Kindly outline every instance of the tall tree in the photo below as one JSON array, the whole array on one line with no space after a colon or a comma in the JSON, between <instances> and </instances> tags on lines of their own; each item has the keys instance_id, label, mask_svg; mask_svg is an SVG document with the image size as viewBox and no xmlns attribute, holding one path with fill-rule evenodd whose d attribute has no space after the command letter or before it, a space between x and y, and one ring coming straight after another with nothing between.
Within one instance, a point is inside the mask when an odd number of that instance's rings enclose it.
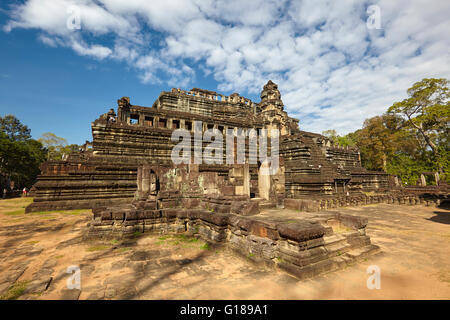
<instances>
[{"instance_id":1,"label":"tall tree","mask_svg":"<svg viewBox=\"0 0 450 320\"><path fill-rule=\"evenodd\" d=\"M43 145L47 150L47 160L59 160L62 158L62 154L63 154L67 147L67 143L66 139L59 137L52 133L48 132L45 133L37 140L43 144Z\"/></svg>"},{"instance_id":2,"label":"tall tree","mask_svg":"<svg viewBox=\"0 0 450 320\"><path fill-rule=\"evenodd\" d=\"M343 146L348 146L352 147L356 146L356 142L352 137L352 136L348 134L344 136L341 136L337 134L336 130L332 129L328 130L326 130L322 132L322 134L332 140L333 142Z\"/></svg>"},{"instance_id":3,"label":"tall tree","mask_svg":"<svg viewBox=\"0 0 450 320\"><path fill-rule=\"evenodd\" d=\"M439 164L439 169L441 173L444 166L442 162L443 152L448 149L448 141L450 117L450 100L449 81L443 78L437 79L432 78L428 79L426 78L416 83L406 91L410 97L400 102L394 103L388 110L389 113L402 117L405 122L405 125L416 130L427 146L431 149ZM438 143L443 141L447 144L446 146L440 148Z\"/></svg>"},{"instance_id":4,"label":"tall tree","mask_svg":"<svg viewBox=\"0 0 450 320\"><path fill-rule=\"evenodd\" d=\"M10 140L15 141L25 141L31 138L31 130L27 126L22 124L14 115L7 115L4 117L0 117L0 131L5 133L8 136Z\"/></svg>"},{"instance_id":5,"label":"tall tree","mask_svg":"<svg viewBox=\"0 0 450 320\"><path fill-rule=\"evenodd\" d=\"M8 177L13 181L17 187L21 188L25 186L30 187L33 183L39 173L39 167L46 157L46 151L40 142L30 139L23 141L17 141L11 140L7 134L3 132L0 132L0 172Z\"/></svg>"}]
</instances>

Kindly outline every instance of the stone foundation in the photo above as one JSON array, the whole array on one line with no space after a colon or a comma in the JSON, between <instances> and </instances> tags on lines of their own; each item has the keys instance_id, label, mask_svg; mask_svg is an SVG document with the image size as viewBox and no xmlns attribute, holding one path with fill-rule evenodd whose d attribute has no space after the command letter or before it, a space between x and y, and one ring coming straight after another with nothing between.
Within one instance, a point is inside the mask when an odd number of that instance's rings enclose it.
<instances>
[{"instance_id":1,"label":"stone foundation","mask_svg":"<svg viewBox=\"0 0 450 320\"><path fill-rule=\"evenodd\" d=\"M393 193L389 194L371 195L366 195L361 193L355 195L313 199L285 199L284 202L285 208L308 212L315 212L342 207L357 206L381 203L403 205L415 205L438 206L444 203L448 203L449 199L448 194L426 194L422 193L418 194L405 193L397 194Z\"/></svg>"},{"instance_id":2,"label":"stone foundation","mask_svg":"<svg viewBox=\"0 0 450 320\"><path fill-rule=\"evenodd\" d=\"M315 276L319 274L339 269L369 255L379 252L379 248L371 244L370 239L365 232L368 219L337 213L321 213L317 219L276 220L266 219L260 216L245 216L235 213L219 213L200 208L191 209L177 208L167 209L139 208L135 205L129 205L118 208L98 209L94 211L94 217L89 226L85 239L117 239L129 237L144 233L158 234L177 233L184 233L201 238L209 242L223 244L228 248L256 262L283 269L301 279ZM346 230L345 232L335 233L333 230Z\"/></svg>"}]
</instances>

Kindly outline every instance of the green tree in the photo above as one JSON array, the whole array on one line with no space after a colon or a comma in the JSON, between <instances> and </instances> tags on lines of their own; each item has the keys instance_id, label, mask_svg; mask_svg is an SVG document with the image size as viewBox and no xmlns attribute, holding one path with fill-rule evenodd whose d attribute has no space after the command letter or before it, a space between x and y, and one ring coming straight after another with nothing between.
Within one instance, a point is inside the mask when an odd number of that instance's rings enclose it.
<instances>
[{"instance_id":1,"label":"green tree","mask_svg":"<svg viewBox=\"0 0 450 320\"><path fill-rule=\"evenodd\" d=\"M330 129L328 130L322 131L322 135L323 135L332 140L333 140L338 136L336 130L332 129Z\"/></svg>"},{"instance_id":2,"label":"green tree","mask_svg":"<svg viewBox=\"0 0 450 320\"><path fill-rule=\"evenodd\" d=\"M31 187L39 173L39 167L42 162L45 161L46 151L40 142L30 139L23 141L17 141L10 139L6 133L0 131L0 172L8 177L13 181L17 187L21 188L25 186Z\"/></svg>"},{"instance_id":3,"label":"green tree","mask_svg":"<svg viewBox=\"0 0 450 320\"><path fill-rule=\"evenodd\" d=\"M0 117L0 131L6 134L10 140L15 141L25 141L31 138L31 130L27 126L22 124L15 116L11 115L7 115L4 117Z\"/></svg>"},{"instance_id":4,"label":"green tree","mask_svg":"<svg viewBox=\"0 0 450 320\"><path fill-rule=\"evenodd\" d=\"M394 103L387 111L391 114L396 115L402 118L404 122L404 126L415 130L419 136L431 150L440 170L442 173L448 159L448 144L450 113L450 102L449 81L443 78L439 79L427 78L417 82L410 88L407 91L409 98L402 100L404 101Z\"/></svg>"},{"instance_id":5,"label":"green tree","mask_svg":"<svg viewBox=\"0 0 450 320\"><path fill-rule=\"evenodd\" d=\"M67 150L67 143L66 139L59 137L52 133L48 132L42 134L41 138L37 140L43 144L43 145L47 150L47 160L58 160L62 159L62 155L63 155L65 150Z\"/></svg>"},{"instance_id":6,"label":"green tree","mask_svg":"<svg viewBox=\"0 0 450 320\"><path fill-rule=\"evenodd\" d=\"M72 144L65 146L61 148L61 159L63 155L68 155L75 152L78 152L80 148L80 146L76 144Z\"/></svg>"},{"instance_id":7,"label":"green tree","mask_svg":"<svg viewBox=\"0 0 450 320\"><path fill-rule=\"evenodd\" d=\"M332 140L333 142L343 146L348 146L352 147L356 146L356 142L352 137L352 136L348 134L344 136L341 136L337 134L336 130L332 129L328 130L326 130L322 132L322 134Z\"/></svg>"},{"instance_id":8,"label":"green tree","mask_svg":"<svg viewBox=\"0 0 450 320\"><path fill-rule=\"evenodd\" d=\"M360 151L362 164L365 168L372 170L382 170L398 176L405 182L414 185L423 171L440 171L442 180L450 181L450 177L448 173L450 168L449 131L450 109L449 100L448 79L425 79L414 84L408 91L409 98L393 104L385 114L365 120L363 127L355 132L345 135L355 142Z\"/></svg>"},{"instance_id":9,"label":"green tree","mask_svg":"<svg viewBox=\"0 0 450 320\"><path fill-rule=\"evenodd\" d=\"M401 119L393 115L385 114L381 116L376 116L365 120L362 129L358 130L354 133L353 138L360 150L362 163L367 168L373 170L380 170L387 171L388 158L394 153L399 151L400 145L407 143L407 132L401 130Z\"/></svg>"}]
</instances>

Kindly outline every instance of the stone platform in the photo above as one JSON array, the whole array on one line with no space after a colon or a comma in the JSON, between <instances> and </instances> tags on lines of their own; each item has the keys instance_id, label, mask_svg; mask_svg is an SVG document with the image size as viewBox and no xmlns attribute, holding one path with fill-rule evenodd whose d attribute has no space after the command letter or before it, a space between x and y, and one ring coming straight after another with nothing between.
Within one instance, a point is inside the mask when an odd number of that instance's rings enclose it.
<instances>
[{"instance_id":1,"label":"stone platform","mask_svg":"<svg viewBox=\"0 0 450 320\"><path fill-rule=\"evenodd\" d=\"M268 209L257 215L245 216L235 213L221 213L199 208L190 209L180 208L152 209L138 208L143 205L131 204L122 207L96 209L85 238L90 239L114 239L131 237L144 233L168 234L175 233L183 233L197 237L212 243L220 243L239 254L259 263L282 269L300 279L307 278L342 268L379 251L378 246L373 245L365 231L368 219L334 212L300 213L290 210Z\"/></svg>"},{"instance_id":2,"label":"stone platform","mask_svg":"<svg viewBox=\"0 0 450 320\"><path fill-rule=\"evenodd\" d=\"M289 209L311 212L334 209L341 207L355 207L365 205L387 203L385 204L408 205L443 206L448 207L450 202L449 192L427 192L401 192L397 190L392 190L391 192L374 194L373 195L361 193L349 194L348 196L342 195L338 196L320 197L316 197L312 200L311 197L307 197L292 199L284 199L284 206Z\"/></svg>"}]
</instances>

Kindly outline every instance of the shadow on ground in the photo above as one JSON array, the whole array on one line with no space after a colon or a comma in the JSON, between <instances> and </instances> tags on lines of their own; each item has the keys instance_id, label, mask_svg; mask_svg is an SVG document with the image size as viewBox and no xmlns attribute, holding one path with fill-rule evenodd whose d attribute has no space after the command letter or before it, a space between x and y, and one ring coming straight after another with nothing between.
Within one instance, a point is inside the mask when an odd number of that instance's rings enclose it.
<instances>
[{"instance_id":1,"label":"shadow on ground","mask_svg":"<svg viewBox=\"0 0 450 320\"><path fill-rule=\"evenodd\" d=\"M426 218L426 220L432 221L434 222L446 224L450 224L450 211L434 211L433 213L437 215L430 218Z\"/></svg>"}]
</instances>

